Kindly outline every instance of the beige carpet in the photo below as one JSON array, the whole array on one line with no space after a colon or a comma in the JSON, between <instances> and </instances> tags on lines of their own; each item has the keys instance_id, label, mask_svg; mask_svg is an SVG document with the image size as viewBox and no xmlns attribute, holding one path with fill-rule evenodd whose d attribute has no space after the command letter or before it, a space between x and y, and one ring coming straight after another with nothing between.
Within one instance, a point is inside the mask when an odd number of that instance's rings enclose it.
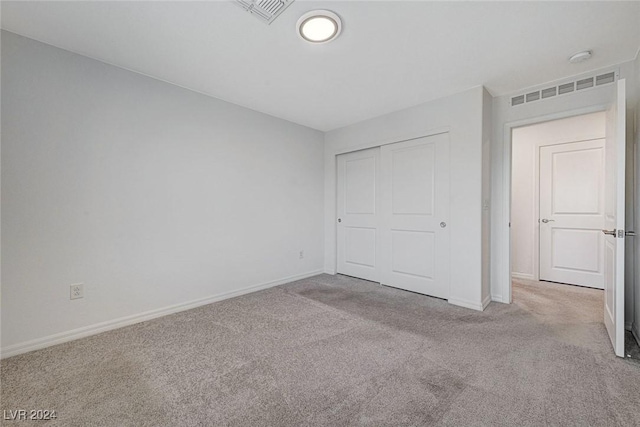
<instances>
[{"instance_id":1,"label":"beige carpet","mask_svg":"<svg viewBox=\"0 0 640 427\"><path fill-rule=\"evenodd\" d=\"M514 287L514 305L492 303L483 313L453 306L443 301L341 276L323 275L1 361L1 409L55 409L59 418L54 422L39 422L35 425L94 426L195 426L226 425L245 426L358 425L383 426L528 426L621 426L640 425L640 366L614 356L602 320L602 291L552 284L518 282ZM22 421L5 425L29 425Z\"/></svg>"}]
</instances>

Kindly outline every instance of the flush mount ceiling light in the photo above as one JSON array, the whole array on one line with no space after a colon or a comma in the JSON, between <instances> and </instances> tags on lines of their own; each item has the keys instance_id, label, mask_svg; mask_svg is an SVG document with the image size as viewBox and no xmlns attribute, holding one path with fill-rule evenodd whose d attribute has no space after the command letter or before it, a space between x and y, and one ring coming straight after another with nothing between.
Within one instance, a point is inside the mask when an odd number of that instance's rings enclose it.
<instances>
[{"instance_id":1,"label":"flush mount ceiling light","mask_svg":"<svg viewBox=\"0 0 640 427\"><path fill-rule=\"evenodd\" d=\"M578 52L570 57L569 60L570 63L578 63L583 62L591 58L592 56L592 52L588 50L586 51Z\"/></svg>"},{"instance_id":2,"label":"flush mount ceiling light","mask_svg":"<svg viewBox=\"0 0 640 427\"><path fill-rule=\"evenodd\" d=\"M305 13L298 21L297 23L298 35L304 40L316 44L327 43L337 38L341 31L342 24L338 15L328 10L316 10Z\"/></svg>"}]
</instances>

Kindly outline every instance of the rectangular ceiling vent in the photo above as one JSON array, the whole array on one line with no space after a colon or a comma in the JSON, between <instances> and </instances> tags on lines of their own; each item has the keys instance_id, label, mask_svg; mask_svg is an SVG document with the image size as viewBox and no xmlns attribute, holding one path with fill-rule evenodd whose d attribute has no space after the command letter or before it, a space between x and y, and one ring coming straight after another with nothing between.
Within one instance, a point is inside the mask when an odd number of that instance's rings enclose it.
<instances>
[{"instance_id":1,"label":"rectangular ceiling vent","mask_svg":"<svg viewBox=\"0 0 640 427\"><path fill-rule=\"evenodd\" d=\"M265 23L270 24L295 0L233 0L245 10L258 18Z\"/></svg>"},{"instance_id":2,"label":"rectangular ceiling vent","mask_svg":"<svg viewBox=\"0 0 640 427\"><path fill-rule=\"evenodd\" d=\"M615 82L616 78L616 72L609 72L604 74L598 75L559 85L550 87L537 91L515 96L511 98L511 106L515 106L537 101L543 99L551 98L556 96L583 90Z\"/></svg>"}]
</instances>

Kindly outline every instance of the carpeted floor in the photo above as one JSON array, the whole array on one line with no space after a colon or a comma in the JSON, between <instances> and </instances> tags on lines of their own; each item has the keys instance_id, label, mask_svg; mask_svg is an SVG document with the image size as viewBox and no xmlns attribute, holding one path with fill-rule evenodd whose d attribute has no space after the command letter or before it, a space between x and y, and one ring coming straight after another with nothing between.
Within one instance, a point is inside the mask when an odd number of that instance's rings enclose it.
<instances>
[{"instance_id":1,"label":"carpeted floor","mask_svg":"<svg viewBox=\"0 0 640 427\"><path fill-rule=\"evenodd\" d=\"M1 361L1 409L55 409L59 418L54 422L37 422L36 425L103 426L301 426L305 425L438 426L530 425L583 426L640 425L640 365L614 357L602 320L602 291L562 285L520 281L514 285L514 305L493 303L482 313L453 306L443 301L342 276L322 275ZM24 421L5 425L28 425Z\"/></svg>"}]
</instances>

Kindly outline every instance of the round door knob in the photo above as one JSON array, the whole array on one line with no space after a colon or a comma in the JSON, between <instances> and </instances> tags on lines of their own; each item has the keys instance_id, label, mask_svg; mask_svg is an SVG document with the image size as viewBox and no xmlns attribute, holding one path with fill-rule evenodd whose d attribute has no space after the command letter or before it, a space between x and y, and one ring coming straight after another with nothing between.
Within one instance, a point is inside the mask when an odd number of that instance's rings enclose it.
<instances>
[{"instance_id":1,"label":"round door knob","mask_svg":"<svg viewBox=\"0 0 640 427\"><path fill-rule=\"evenodd\" d=\"M441 228L445 228L447 226L446 222L440 222L440 226Z\"/></svg>"}]
</instances>

